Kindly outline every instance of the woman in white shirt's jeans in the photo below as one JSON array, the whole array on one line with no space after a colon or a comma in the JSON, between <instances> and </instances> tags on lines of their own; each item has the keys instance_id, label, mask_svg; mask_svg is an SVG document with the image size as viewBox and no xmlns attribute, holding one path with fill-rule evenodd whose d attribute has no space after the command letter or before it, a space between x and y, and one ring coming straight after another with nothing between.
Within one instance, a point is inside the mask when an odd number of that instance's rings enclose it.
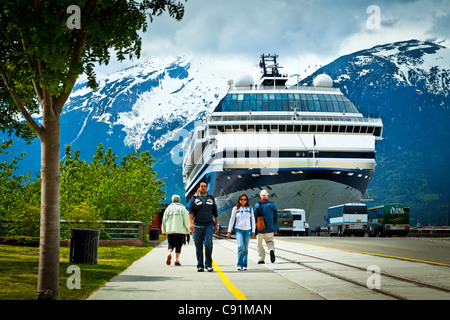
<instances>
[{"instance_id":1,"label":"woman in white shirt's jeans","mask_svg":"<svg viewBox=\"0 0 450 320\"><path fill-rule=\"evenodd\" d=\"M247 270L248 254L248 248L250 237L255 235L255 220L252 207L249 205L248 198L247 194L241 194L238 198L238 202L232 211L228 228L228 232L227 236L230 238L233 226L235 230L235 234L238 246L238 257L237 270Z\"/></svg>"}]
</instances>

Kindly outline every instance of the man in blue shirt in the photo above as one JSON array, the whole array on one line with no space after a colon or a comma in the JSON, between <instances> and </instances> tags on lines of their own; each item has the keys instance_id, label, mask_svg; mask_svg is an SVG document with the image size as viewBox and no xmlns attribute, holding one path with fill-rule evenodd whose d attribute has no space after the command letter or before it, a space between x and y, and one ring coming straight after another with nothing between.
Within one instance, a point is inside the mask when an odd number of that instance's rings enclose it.
<instances>
[{"instance_id":1,"label":"man in blue shirt","mask_svg":"<svg viewBox=\"0 0 450 320\"><path fill-rule=\"evenodd\" d=\"M193 233L195 229L194 238L194 242L196 247L197 265L197 271L201 272L204 271L205 266L209 272L213 272L212 261L212 256L213 242L212 244L213 233L217 233L219 230L219 223L216 203L214 197L210 194L207 193L207 186L206 182L200 182L197 194L193 196L189 203L189 211L190 229ZM203 262L203 244L205 247L205 262Z\"/></svg>"},{"instance_id":2,"label":"man in blue shirt","mask_svg":"<svg viewBox=\"0 0 450 320\"><path fill-rule=\"evenodd\" d=\"M268 200L270 194L265 190L261 190L260 195L261 201L259 201L255 204L254 209L255 220L257 220L259 216L262 216L265 224L265 229L261 231L258 230L257 241L257 247L259 258L258 264L265 263L265 251L263 245L263 240L265 241L267 246L269 250L271 262L275 262L274 243L274 236L279 228L278 225L278 211L274 203Z\"/></svg>"}]
</instances>

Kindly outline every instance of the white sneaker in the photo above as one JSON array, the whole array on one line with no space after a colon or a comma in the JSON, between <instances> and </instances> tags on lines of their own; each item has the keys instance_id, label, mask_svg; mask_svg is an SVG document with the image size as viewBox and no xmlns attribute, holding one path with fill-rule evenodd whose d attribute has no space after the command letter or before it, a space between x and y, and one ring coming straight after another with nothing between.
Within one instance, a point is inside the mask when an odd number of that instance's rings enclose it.
<instances>
[{"instance_id":1,"label":"white sneaker","mask_svg":"<svg viewBox=\"0 0 450 320\"><path fill-rule=\"evenodd\" d=\"M242 268L241 267L237 267L238 272L239 271L242 271Z\"/></svg>"}]
</instances>

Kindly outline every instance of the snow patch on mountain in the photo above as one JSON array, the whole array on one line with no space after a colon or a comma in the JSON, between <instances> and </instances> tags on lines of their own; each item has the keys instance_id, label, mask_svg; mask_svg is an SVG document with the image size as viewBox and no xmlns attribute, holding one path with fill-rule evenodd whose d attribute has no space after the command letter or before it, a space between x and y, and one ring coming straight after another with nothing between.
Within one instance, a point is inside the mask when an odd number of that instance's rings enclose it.
<instances>
[{"instance_id":1,"label":"snow patch on mountain","mask_svg":"<svg viewBox=\"0 0 450 320\"><path fill-rule=\"evenodd\" d=\"M76 86L65 108L65 113L81 110L86 116L77 137L81 135L85 127L86 122L90 119L108 124L112 134L114 126L119 126L126 134L123 145L139 149L145 140L155 150L161 149L174 136L173 132L164 133L157 137L153 136L150 132L170 127L174 123L182 127L200 118L202 114L210 113L220 98L226 94L228 88L226 77L221 77L210 73L202 63L190 57L183 56L170 63L158 62L148 60L142 63L99 79L99 88L95 91L89 89L86 82L82 82Z\"/></svg>"}]
</instances>

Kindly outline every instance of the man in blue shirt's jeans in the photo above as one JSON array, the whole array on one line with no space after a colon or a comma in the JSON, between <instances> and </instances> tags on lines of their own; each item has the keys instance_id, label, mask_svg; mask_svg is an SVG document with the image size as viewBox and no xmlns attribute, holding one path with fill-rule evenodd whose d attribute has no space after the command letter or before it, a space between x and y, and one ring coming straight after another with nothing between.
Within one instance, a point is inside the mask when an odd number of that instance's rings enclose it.
<instances>
[{"instance_id":1,"label":"man in blue shirt's jeans","mask_svg":"<svg viewBox=\"0 0 450 320\"><path fill-rule=\"evenodd\" d=\"M197 265L197 271L201 272L204 271L205 266L209 272L213 271L212 262L212 252L213 246L212 242L213 234L219 231L219 223L216 203L214 197L210 194L207 193L207 186L206 182L200 182L197 194L193 196L189 203L189 211L190 229L193 233L195 229L194 238L194 242L196 247ZM203 262L203 243L205 247L205 262Z\"/></svg>"}]
</instances>

